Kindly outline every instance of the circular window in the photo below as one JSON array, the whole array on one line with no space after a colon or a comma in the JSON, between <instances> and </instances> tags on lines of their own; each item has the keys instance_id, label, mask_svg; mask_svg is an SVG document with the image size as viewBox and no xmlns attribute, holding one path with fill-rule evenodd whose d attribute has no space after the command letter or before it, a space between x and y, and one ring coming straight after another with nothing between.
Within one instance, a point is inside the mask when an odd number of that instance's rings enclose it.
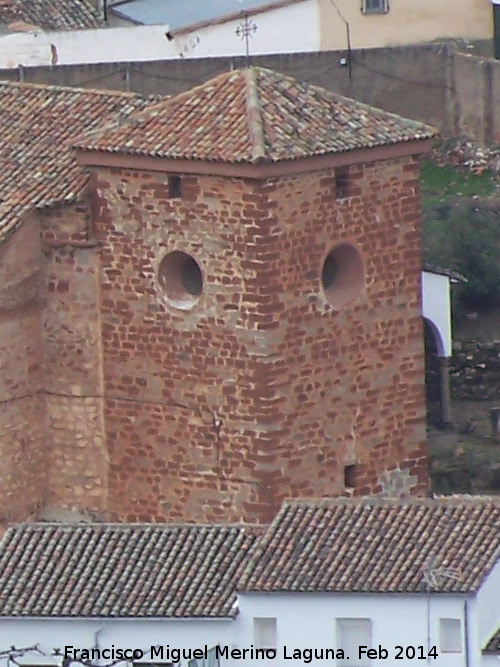
<instances>
[{"instance_id":1,"label":"circular window","mask_svg":"<svg viewBox=\"0 0 500 667\"><path fill-rule=\"evenodd\" d=\"M356 297L362 289L364 284L364 270L363 261L359 252L355 247L349 244L343 243L332 249L326 257L323 264L322 273L322 285L325 297L333 305L343 305Z\"/></svg>"},{"instance_id":2,"label":"circular window","mask_svg":"<svg viewBox=\"0 0 500 667\"><path fill-rule=\"evenodd\" d=\"M159 281L166 295L168 302L173 306L180 309L188 309L194 306L197 302L202 291L203 285L203 279L201 270L199 265L193 257L182 251L175 251L168 254L161 262L158 275Z\"/></svg>"}]
</instances>

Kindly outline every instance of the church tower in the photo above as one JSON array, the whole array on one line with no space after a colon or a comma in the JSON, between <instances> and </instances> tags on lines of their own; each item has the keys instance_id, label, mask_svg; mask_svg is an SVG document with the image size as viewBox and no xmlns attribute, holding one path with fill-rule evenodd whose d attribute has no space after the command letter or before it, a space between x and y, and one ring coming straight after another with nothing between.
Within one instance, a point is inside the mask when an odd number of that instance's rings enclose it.
<instances>
[{"instance_id":1,"label":"church tower","mask_svg":"<svg viewBox=\"0 0 500 667\"><path fill-rule=\"evenodd\" d=\"M99 245L99 289L105 441L109 456L108 491L110 517L118 520L269 521L285 497L426 493L424 362L420 293L421 259L419 181L419 156L430 149L432 129L264 69L254 67L224 74L200 86L155 105L124 124L92 136L78 146L77 160L92 172L93 232Z\"/></svg>"}]
</instances>

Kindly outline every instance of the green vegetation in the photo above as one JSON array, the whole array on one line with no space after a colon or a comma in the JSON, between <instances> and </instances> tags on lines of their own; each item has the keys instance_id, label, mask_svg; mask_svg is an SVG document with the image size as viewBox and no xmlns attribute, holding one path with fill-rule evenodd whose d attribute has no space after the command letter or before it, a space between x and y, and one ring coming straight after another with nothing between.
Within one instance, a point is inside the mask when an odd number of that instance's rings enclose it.
<instances>
[{"instance_id":1,"label":"green vegetation","mask_svg":"<svg viewBox=\"0 0 500 667\"><path fill-rule=\"evenodd\" d=\"M424 259L433 264L455 270L465 276L468 282L457 285L455 292L456 302L456 314L470 310L487 310L500 304L500 181L496 175L486 171L479 175L464 173L450 166L441 167L431 162L424 162L422 170L422 198L424 241Z\"/></svg>"},{"instance_id":2,"label":"green vegetation","mask_svg":"<svg viewBox=\"0 0 500 667\"><path fill-rule=\"evenodd\" d=\"M482 174L464 173L449 165L440 166L429 160L422 163L421 177L422 189L422 204L424 209L430 209L452 198L477 196L481 198L488 197L496 194L500 195L500 182L497 176L486 170Z\"/></svg>"}]
</instances>

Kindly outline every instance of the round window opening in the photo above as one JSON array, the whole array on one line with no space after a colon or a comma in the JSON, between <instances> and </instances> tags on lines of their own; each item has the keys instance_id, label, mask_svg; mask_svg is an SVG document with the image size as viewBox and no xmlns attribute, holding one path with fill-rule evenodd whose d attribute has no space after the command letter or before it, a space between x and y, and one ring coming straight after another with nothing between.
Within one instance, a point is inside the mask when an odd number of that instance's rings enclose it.
<instances>
[{"instance_id":1,"label":"round window opening","mask_svg":"<svg viewBox=\"0 0 500 667\"><path fill-rule=\"evenodd\" d=\"M197 302L202 292L203 286L203 279L201 270L199 265L193 257L182 251L175 251L168 254L162 261L159 268L159 281L165 293L167 299L170 304L177 308L186 310L194 306Z\"/></svg>"},{"instance_id":2,"label":"round window opening","mask_svg":"<svg viewBox=\"0 0 500 667\"><path fill-rule=\"evenodd\" d=\"M322 285L324 294L327 300L333 305L341 306L352 300L360 293L363 288L364 282L364 266L360 253L353 245L343 243L337 246L330 251L324 261L322 271Z\"/></svg>"}]
</instances>

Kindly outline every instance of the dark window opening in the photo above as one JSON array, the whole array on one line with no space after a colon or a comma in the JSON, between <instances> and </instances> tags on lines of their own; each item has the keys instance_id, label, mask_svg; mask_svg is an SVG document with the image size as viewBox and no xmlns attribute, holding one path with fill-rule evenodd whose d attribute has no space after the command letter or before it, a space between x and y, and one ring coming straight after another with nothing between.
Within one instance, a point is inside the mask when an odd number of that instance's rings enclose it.
<instances>
[{"instance_id":1,"label":"dark window opening","mask_svg":"<svg viewBox=\"0 0 500 667\"><path fill-rule=\"evenodd\" d=\"M344 467L344 484L345 488L355 488L356 484L356 465L348 465Z\"/></svg>"},{"instance_id":2,"label":"dark window opening","mask_svg":"<svg viewBox=\"0 0 500 667\"><path fill-rule=\"evenodd\" d=\"M366 14L383 14L389 12L389 5L388 0L363 0L362 8L362 12Z\"/></svg>"},{"instance_id":3,"label":"dark window opening","mask_svg":"<svg viewBox=\"0 0 500 667\"><path fill-rule=\"evenodd\" d=\"M201 270L197 263L193 258L188 256L184 261L182 266L181 277L182 283L187 292L196 297L201 295L203 283Z\"/></svg>"},{"instance_id":4,"label":"dark window opening","mask_svg":"<svg viewBox=\"0 0 500 667\"><path fill-rule=\"evenodd\" d=\"M334 283L338 275L338 264L333 254L329 254L326 259L323 266L322 275L322 280L323 288L326 292Z\"/></svg>"},{"instance_id":5,"label":"dark window opening","mask_svg":"<svg viewBox=\"0 0 500 667\"><path fill-rule=\"evenodd\" d=\"M171 198L182 198L182 190L181 183L182 185L182 180L180 176L168 176L169 196Z\"/></svg>"},{"instance_id":6,"label":"dark window opening","mask_svg":"<svg viewBox=\"0 0 500 667\"><path fill-rule=\"evenodd\" d=\"M349 194L349 168L347 167L335 169L336 196L337 200L338 199L346 198Z\"/></svg>"}]
</instances>

